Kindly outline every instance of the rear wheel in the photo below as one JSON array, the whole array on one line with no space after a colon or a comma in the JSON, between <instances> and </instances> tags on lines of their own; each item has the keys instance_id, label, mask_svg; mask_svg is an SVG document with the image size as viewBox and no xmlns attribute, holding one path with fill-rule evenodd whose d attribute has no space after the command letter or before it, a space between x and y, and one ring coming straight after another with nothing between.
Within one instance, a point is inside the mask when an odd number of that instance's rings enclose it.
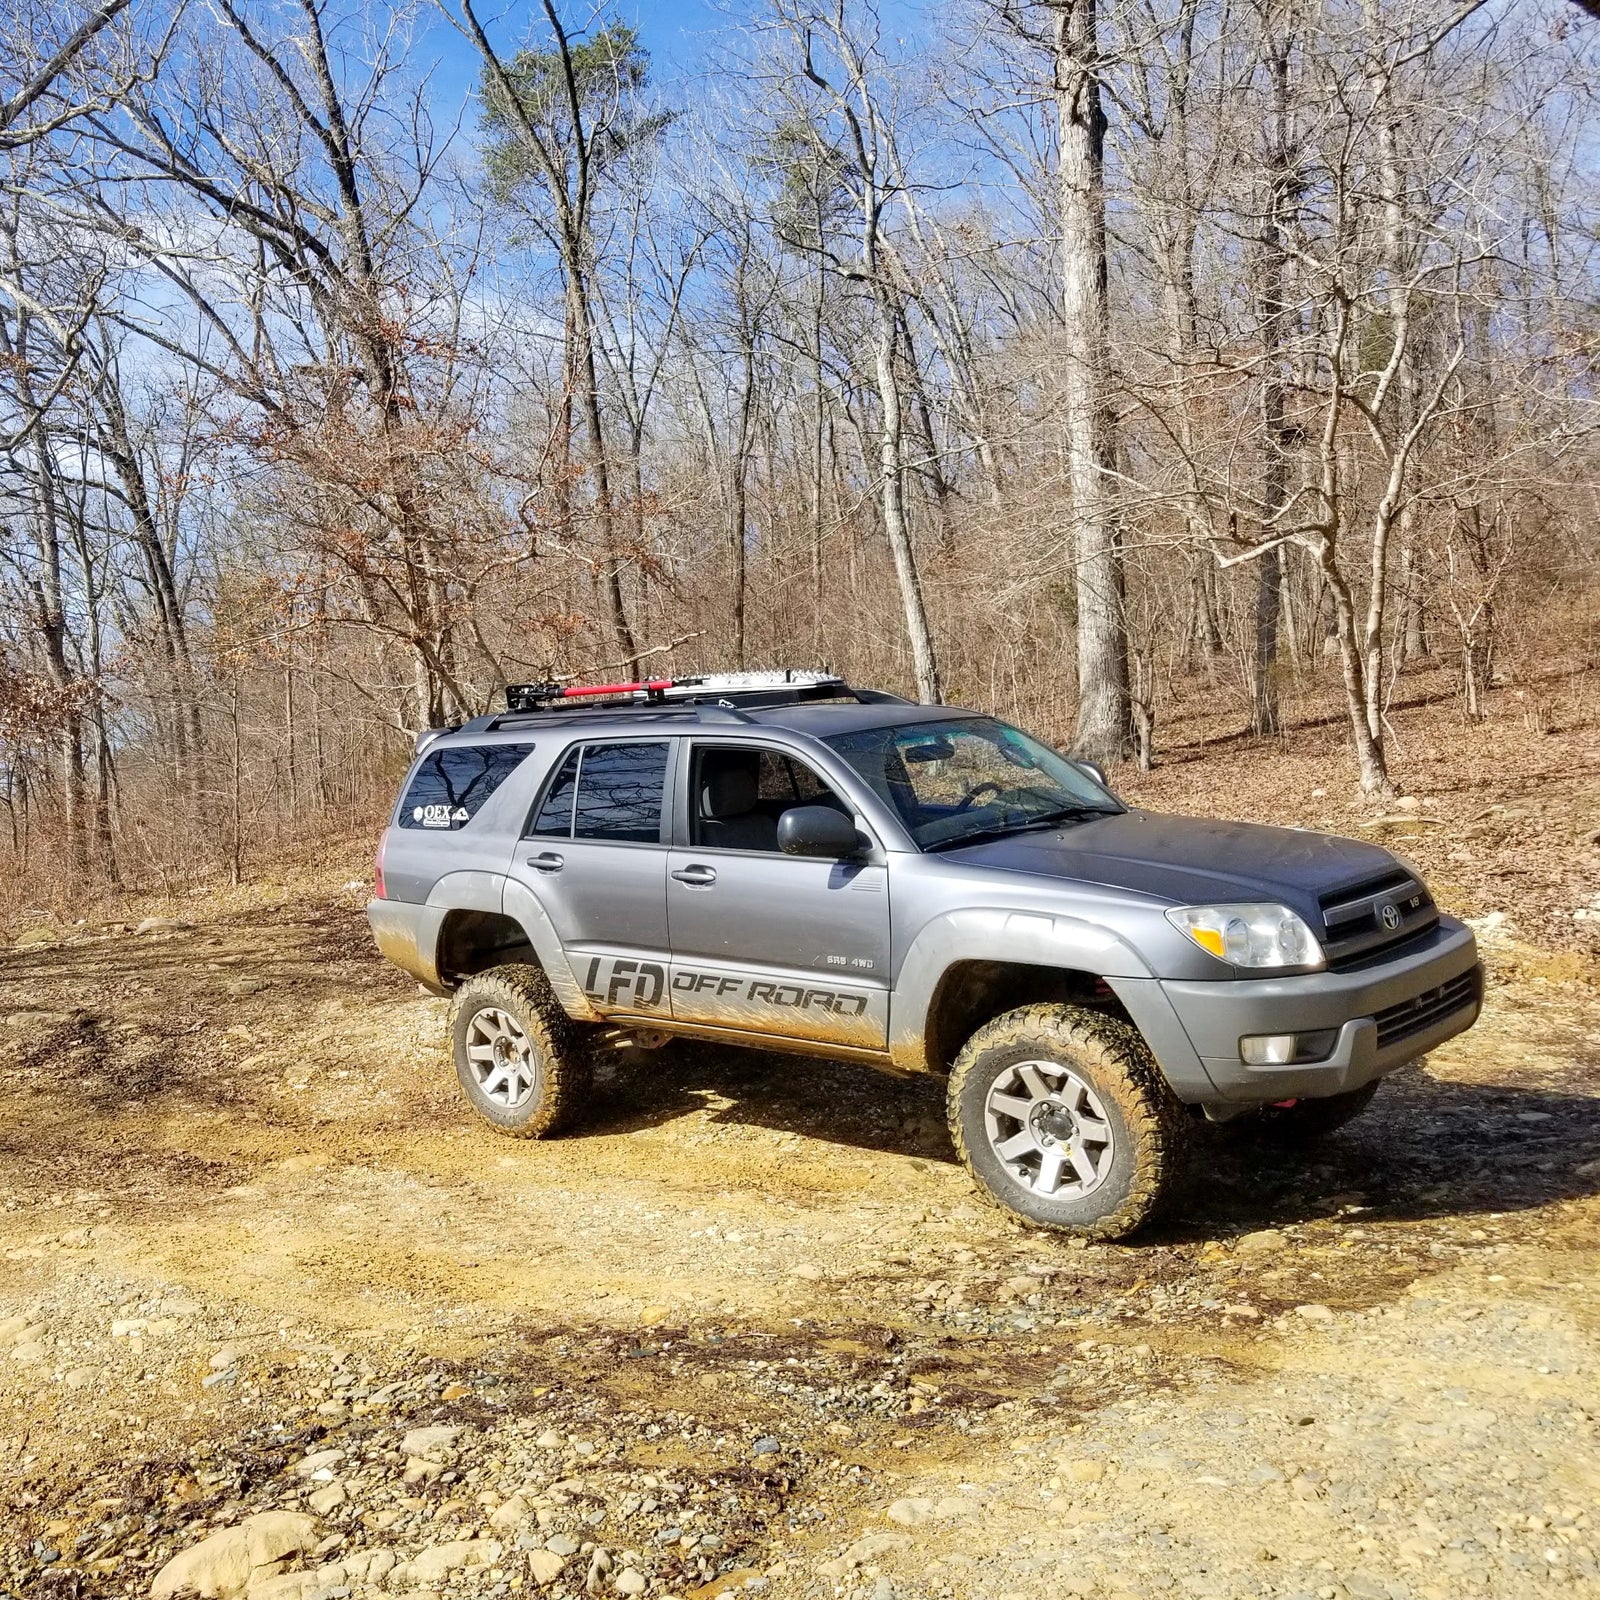
<instances>
[{"instance_id":1,"label":"rear wheel","mask_svg":"<svg viewBox=\"0 0 1600 1600\"><path fill-rule=\"evenodd\" d=\"M1150 1219L1174 1190L1180 1175L1188 1121L1137 1031L1127 1023L1079 1007L1043 1003L1005 1013L976 1032L961 1051L950 1078L948 1103L951 1134L965 1164L993 1200L1030 1222L1095 1238L1122 1238Z\"/></svg>"},{"instance_id":2,"label":"rear wheel","mask_svg":"<svg viewBox=\"0 0 1600 1600\"><path fill-rule=\"evenodd\" d=\"M1264 1107L1239 1122L1240 1131L1252 1137L1285 1144L1309 1143L1330 1135L1364 1112L1378 1092L1379 1082L1375 1080L1357 1089L1337 1095L1297 1100L1290 1104Z\"/></svg>"},{"instance_id":3,"label":"rear wheel","mask_svg":"<svg viewBox=\"0 0 1600 1600\"><path fill-rule=\"evenodd\" d=\"M571 1122L588 1099L590 1064L578 1029L560 1008L541 969L517 963L493 968L470 978L457 992L451 1018L452 1052L460 1085L473 1109L499 1131L517 1137L542 1137Z\"/></svg>"}]
</instances>

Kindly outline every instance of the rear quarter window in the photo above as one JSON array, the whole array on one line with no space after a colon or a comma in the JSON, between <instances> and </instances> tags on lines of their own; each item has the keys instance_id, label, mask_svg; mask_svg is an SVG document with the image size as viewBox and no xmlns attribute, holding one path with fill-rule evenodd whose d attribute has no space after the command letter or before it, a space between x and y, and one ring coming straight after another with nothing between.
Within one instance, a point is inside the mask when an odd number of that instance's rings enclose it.
<instances>
[{"instance_id":1,"label":"rear quarter window","mask_svg":"<svg viewBox=\"0 0 1600 1600\"><path fill-rule=\"evenodd\" d=\"M489 746L443 748L429 752L414 771L400 806L397 821L402 828L454 831L467 825L497 789L535 747L530 744L497 744Z\"/></svg>"}]
</instances>

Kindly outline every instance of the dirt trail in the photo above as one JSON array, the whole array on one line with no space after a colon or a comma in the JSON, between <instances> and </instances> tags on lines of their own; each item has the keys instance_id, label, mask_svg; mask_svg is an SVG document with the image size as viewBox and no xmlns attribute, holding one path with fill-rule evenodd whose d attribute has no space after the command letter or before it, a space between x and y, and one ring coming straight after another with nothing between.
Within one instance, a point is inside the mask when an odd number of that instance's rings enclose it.
<instances>
[{"instance_id":1,"label":"dirt trail","mask_svg":"<svg viewBox=\"0 0 1600 1600\"><path fill-rule=\"evenodd\" d=\"M1484 1024L1384 1090L1371 1117L1304 1160L1213 1136L1187 1214L1138 1247L1081 1247L1019 1229L981 1202L952 1160L937 1087L829 1065L682 1045L607 1073L586 1127L550 1144L504 1141L471 1120L441 1059L445 1008L380 966L352 894L288 897L193 927L79 934L60 946L5 956L0 1055L0 1362L0 1594L143 1594L167 1557L256 1510L292 1507L317 1517L316 1540L276 1578L282 1595L589 1593L979 1596L1074 1594L1424 1597L1595 1592L1600 1513L1600 1003L1505 957ZM403 1432L426 1424L463 1428L412 1470ZM291 1463L322 1449L343 1454L301 1478Z\"/></svg>"}]
</instances>

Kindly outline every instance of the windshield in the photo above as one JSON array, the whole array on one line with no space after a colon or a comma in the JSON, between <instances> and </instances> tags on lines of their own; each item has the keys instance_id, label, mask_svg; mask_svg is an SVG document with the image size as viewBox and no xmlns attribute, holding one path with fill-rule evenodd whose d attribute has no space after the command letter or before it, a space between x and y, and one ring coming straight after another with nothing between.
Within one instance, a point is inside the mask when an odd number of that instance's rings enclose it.
<instances>
[{"instance_id":1,"label":"windshield","mask_svg":"<svg viewBox=\"0 0 1600 1600\"><path fill-rule=\"evenodd\" d=\"M894 808L921 849L936 849L1029 828L1123 810L1113 796L1073 763L1025 733L990 717L969 718L871 729L830 737L826 741L874 791Z\"/></svg>"}]
</instances>

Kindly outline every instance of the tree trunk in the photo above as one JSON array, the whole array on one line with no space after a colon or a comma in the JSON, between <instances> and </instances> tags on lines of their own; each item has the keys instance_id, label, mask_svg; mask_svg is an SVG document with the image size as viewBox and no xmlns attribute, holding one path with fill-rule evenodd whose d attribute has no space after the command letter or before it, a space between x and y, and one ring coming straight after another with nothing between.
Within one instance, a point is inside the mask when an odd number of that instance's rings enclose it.
<instances>
[{"instance_id":1,"label":"tree trunk","mask_svg":"<svg viewBox=\"0 0 1600 1600\"><path fill-rule=\"evenodd\" d=\"M121 882L113 828L113 793L114 769L112 749L105 725L103 706L97 704L93 718L95 778L95 844L96 852L107 881L115 887Z\"/></svg>"},{"instance_id":2,"label":"tree trunk","mask_svg":"<svg viewBox=\"0 0 1600 1600\"><path fill-rule=\"evenodd\" d=\"M933 641L926 614L905 508L903 444L904 430L901 394L896 366L896 319L894 311L880 296L879 334L875 365L881 412L880 459L882 506L886 533L892 553L911 648L918 696L923 703L934 704L941 700L941 686Z\"/></svg>"},{"instance_id":3,"label":"tree trunk","mask_svg":"<svg viewBox=\"0 0 1600 1600\"><path fill-rule=\"evenodd\" d=\"M1358 635L1354 600L1341 575L1325 565L1324 570L1333 604L1334 627L1340 659L1342 685L1358 764L1360 788L1368 796L1386 796L1392 792L1381 735L1374 733L1369 716L1370 694L1364 671L1363 643Z\"/></svg>"},{"instance_id":4,"label":"tree trunk","mask_svg":"<svg viewBox=\"0 0 1600 1600\"><path fill-rule=\"evenodd\" d=\"M1202 556L1199 561L1197 579L1197 628L1202 652L1209 669L1222 653L1222 639L1217 614L1215 569L1210 557Z\"/></svg>"},{"instance_id":5,"label":"tree trunk","mask_svg":"<svg viewBox=\"0 0 1600 1600\"><path fill-rule=\"evenodd\" d=\"M937 527L936 549L940 559L949 560L955 552L956 532L953 516L953 490L940 457L929 403L908 320L901 307L898 335L906 388L911 400L911 419L917 452L921 459L917 474L926 486L934 507Z\"/></svg>"},{"instance_id":6,"label":"tree trunk","mask_svg":"<svg viewBox=\"0 0 1600 1600\"><path fill-rule=\"evenodd\" d=\"M1192 145L1188 116L1189 89L1192 75L1197 0L1183 0L1177 32L1177 62L1169 80L1170 118L1168 137L1177 174L1178 194L1158 203L1154 225L1165 266L1163 287L1175 381L1172 418L1182 459L1191 476L1183 501L1191 585L1191 628L1185 643L1184 670L1193 671L1195 644L1210 667L1222 649L1208 579L1210 563L1205 510L1192 478L1199 457L1194 402L1190 379L1198 364L1197 331L1199 318L1195 273L1195 251L1199 209L1188 164ZM1136 737L1142 749L1144 736L1140 728L1140 663L1135 659L1133 699Z\"/></svg>"},{"instance_id":7,"label":"tree trunk","mask_svg":"<svg viewBox=\"0 0 1600 1600\"><path fill-rule=\"evenodd\" d=\"M1423 660L1430 654L1426 625L1426 610L1422 581L1418 571L1414 544L1407 542L1403 544L1401 559L1403 623L1402 660L1407 663Z\"/></svg>"},{"instance_id":8,"label":"tree trunk","mask_svg":"<svg viewBox=\"0 0 1600 1600\"><path fill-rule=\"evenodd\" d=\"M730 472L728 535L731 560L731 598L734 665L741 670L746 667L746 634L748 539L748 478L755 399L755 331L749 315L746 279L747 256L741 253L735 272L734 293L739 320L742 388ZM748 232L744 241L746 251L751 246Z\"/></svg>"},{"instance_id":9,"label":"tree trunk","mask_svg":"<svg viewBox=\"0 0 1600 1600\"><path fill-rule=\"evenodd\" d=\"M1283 359L1288 261L1284 238L1284 212L1290 201L1294 178L1291 139L1289 83L1290 40L1269 35L1262 44L1271 87L1267 143L1268 191L1260 254L1262 277L1260 300L1263 381L1262 404L1263 537L1274 538L1288 504L1288 453L1293 444L1285 420ZM1251 681L1251 732L1259 736L1277 735L1281 729L1277 679L1283 562L1282 547L1274 547L1258 560ZM1270 17L1263 16L1263 30L1270 29Z\"/></svg>"},{"instance_id":10,"label":"tree trunk","mask_svg":"<svg viewBox=\"0 0 1600 1600\"><path fill-rule=\"evenodd\" d=\"M296 756L296 714L293 667L285 665L284 674L284 742L289 794L289 815L292 820L299 813L299 773Z\"/></svg>"},{"instance_id":11,"label":"tree trunk","mask_svg":"<svg viewBox=\"0 0 1600 1600\"><path fill-rule=\"evenodd\" d=\"M1481 720L1485 713L1483 697L1491 683L1494 634L1492 605L1486 601L1473 617L1462 645L1462 682L1466 713L1471 721Z\"/></svg>"},{"instance_id":12,"label":"tree trunk","mask_svg":"<svg viewBox=\"0 0 1600 1600\"><path fill-rule=\"evenodd\" d=\"M1091 760L1118 761L1132 753L1133 737L1120 541L1112 495L1113 452L1109 416L1109 343L1104 175L1105 120L1102 103L1095 0L1059 0L1056 23L1054 88L1058 110L1065 364L1062 381L1068 476L1076 534L1078 713L1073 749Z\"/></svg>"},{"instance_id":13,"label":"tree trunk","mask_svg":"<svg viewBox=\"0 0 1600 1600\"><path fill-rule=\"evenodd\" d=\"M1394 433L1404 437L1416 415L1415 375L1409 328L1410 316L1409 293L1401 287L1407 267L1408 248L1398 136L1399 115L1394 103L1392 74L1400 69L1382 59L1374 42L1374 63L1368 78L1373 108L1381 185L1381 256L1388 284L1387 306L1392 338L1397 341L1399 418ZM1384 628L1389 585L1389 551L1397 518L1406 514L1403 508L1405 458L1392 444L1391 473L1374 517L1366 622L1363 636L1366 719L1371 738L1382 751L1382 701L1385 655ZM1382 39L1382 19L1378 0L1363 0L1364 13L1375 41Z\"/></svg>"},{"instance_id":14,"label":"tree trunk","mask_svg":"<svg viewBox=\"0 0 1600 1600\"><path fill-rule=\"evenodd\" d=\"M229 875L231 884L237 887L242 878L242 742L239 697L239 681L236 675L231 685L230 718L231 725L230 766L231 770Z\"/></svg>"},{"instance_id":15,"label":"tree trunk","mask_svg":"<svg viewBox=\"0 0 1600 1600\"><path fill-rule=\"evenodd\" d=\"M1293 581L1293 572L1285 559L1284 578L1280 590L1280 654L1282 645L1286 645L1290 662L1297 668L1304 663L1304 651L1298 619L1296 586Z\"/></svg>"},{"instance_id":16,"label":"tree trunk","mask_svg":"<svg viewBox=\"0 0 1600 1600\"><path fill-rule=\"evenodd\" d=\"M752 405L753 376L747 359L739 428L732 465L728 533L731 562L732 641L734 664L741 671L746 665L747 555L748 461L748 434Z\"/></svg>"},{"instance_id":17,"label":"tree trunk","mask_svg":"<svg viewBox=\"0 0 1600 1600\"><path fill-rule=\"evenodd\" d=\"M1257 560L1254 620L1254 647L1251 659L1251 733L1262 737L1278 735L1281 731L1277 676L1283 561L1282 547L1274 547Z\"/></svg>"},{"instance_id":18,"label":"tree trunk","mask_svg":"<svg viewBox=\"0 0 1600 1600\"><path fill-rule=\"evenodd\" d=\"M823 389L823 358L822 354L824 282L819 261L819 284L812 317L814 401L810 420L812 455L810 489L810 560L813 663L821 663L824 642L822 627L824 583L823 578L824 516L823 505L824 479L824 453L829 435L829 422Z\"/></svg>"},{"instance_id":19,"label":"tree trunk","mask_svg":"<svg viewBox=\"0 0 1600 1600\"><path fill-rule=\"evenodd\" d=\"M613 643L628 675L638 672L638 646L627 616L621 578L623 563L617 545L605 435L600 403L600 391L586 268L580 240L573 239L564 252L572 327L576 343L572 362L588 449L587 466L592 485L594 514L600 534L601 590Z\"/></svg>"}]
</instances>

